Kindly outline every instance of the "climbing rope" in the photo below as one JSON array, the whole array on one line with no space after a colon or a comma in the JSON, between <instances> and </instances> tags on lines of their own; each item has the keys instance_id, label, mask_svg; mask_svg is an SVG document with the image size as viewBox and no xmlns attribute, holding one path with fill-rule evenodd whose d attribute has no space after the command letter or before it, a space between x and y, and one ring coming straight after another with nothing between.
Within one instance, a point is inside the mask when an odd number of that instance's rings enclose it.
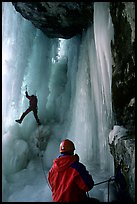
<instances>
[{"instance_id":1,"label":"climbing rope","mask_svg":"<svg viewBox=\"0 0 137 204\"><path fill-rule=\"evenodd\" d=\"M48 181L47 176L44 169L43 155L44 154L40 154L41 152L40 146L38 146L39 150L40 153L38 154L40 158L41 162L41 164L43 172L46 182L48 185L51 191L51 188ZM40 138L39 125L38 127L38 138Z\"/></svg>"}]
</instances>

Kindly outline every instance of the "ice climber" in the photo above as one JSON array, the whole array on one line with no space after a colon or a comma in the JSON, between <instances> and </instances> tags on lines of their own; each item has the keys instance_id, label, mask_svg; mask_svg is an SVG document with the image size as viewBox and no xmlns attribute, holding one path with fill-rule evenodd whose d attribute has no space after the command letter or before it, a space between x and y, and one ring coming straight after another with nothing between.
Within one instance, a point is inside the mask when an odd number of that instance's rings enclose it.
<instances>
[{"instance_id":1,"label":"ice climber","mask_svg":"<svg viewBox=\"0 0 137 204\"><path fill-rule=\"evenodd\" d=\"M48 173L48 181L51 187L52 192L52 196L53 202L74 202L87 201L88 197L87 198L86 192L87 192L93 188L94 184L92 177L86 169L86 168L83 164L79 162L79 156L76 154L74 155L75 146L74 146L73 142L68 139L66 139L61 142L60 147L60 156L53 161L53 164L51 168Z\"/></svg>"},{"instance_id":2,"label":"ice climber","mask_svg":"<svg viewBox=\"0 0 137 204\"><path fill-rule=\"evenodd\" d=\"M20 119L16 120L15 121L21 124L24 118L29 112L33 111L33 113L38 125L42 125L41 124L37 114L37 97L34 95L29 96L27 91L26 89L25 95L26 93L26 97L29 99L29 108L21 115Z\"/></svg>"}]
</instances>

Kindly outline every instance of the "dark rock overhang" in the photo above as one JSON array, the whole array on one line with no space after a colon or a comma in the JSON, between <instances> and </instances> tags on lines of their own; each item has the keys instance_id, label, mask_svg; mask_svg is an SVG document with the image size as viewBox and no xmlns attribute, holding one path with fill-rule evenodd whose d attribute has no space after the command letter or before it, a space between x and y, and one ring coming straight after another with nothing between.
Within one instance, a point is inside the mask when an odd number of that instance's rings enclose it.
<instances>
[{"instance_id":1,"label":"dark rock overhang","mask_svg":"<svg viewBox=\"0 0 137 204\"><path fill-rule=\"evenodd\" d=\"M21 13L22 16L33 23L33 25L39 29L49 37L52 38L61 38L68 39L76 35L81 33L83 29L86 29L93 21L93 2L32 2L12 2L17 12Z\"/></svg>"}]
</instances>

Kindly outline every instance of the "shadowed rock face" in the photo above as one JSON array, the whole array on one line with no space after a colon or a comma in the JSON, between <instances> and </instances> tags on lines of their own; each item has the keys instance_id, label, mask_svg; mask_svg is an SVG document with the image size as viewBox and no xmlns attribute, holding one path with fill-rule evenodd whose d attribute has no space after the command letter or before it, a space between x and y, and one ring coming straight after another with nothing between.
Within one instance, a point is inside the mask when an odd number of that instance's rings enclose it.
<instances>
[{"instance_id":1,"label":"shadowed rock face","mask_svg":"<svg viewBox=\"0 0 137 204\"><path fill-rule=\"evenodd\" d=\"M122 160L122 172L126 178L127 186L127 190L126 194L128 194L135 203L135 2L111 2L110 7L110 11L114 28L114 43L112 46L113 65L112 68L113 71L112 76L112 97L113 111L115 114L115 119L114 123L121 126L125 127L128 131L127 135L122 137L118 139L117 144L113 143L110 147L114 160L115 170L119 164ZM125 167L129 168L125 170Z\"/></svg>"},{"instance_id":2,"label":"shadowed rock face","mask_svg":"<svg viewBox=\"0 0 137 204\"><path fill-rule=\"evenodd\" d=\"M116 183L115 183L120 193L122 191L124 196L121 201L125 201L126 202L131 201L129 200L135 201L135 139L130 136L128 130L120 126L116 126L118 125L114 126L109 138L110 151L114 158L115 175L117 174L118 177L117 178ZM118 169L120 170L119 173L121 172L122 176L122 177L118 174ZM125 180L123 184L123 178ZM113 134L113 138L112 136Z\"/></svg>"},{"instance_id":3,"label":"shadowed rock face","mask_svg":"<svg viewBox=\"0 0 137 204\"><path fill-rule=\"evenodd\" d=\"M122 125L128 129L133 135L135 132L135 3L133 2L112 2L110 6L110 10L114 27L114 43L112 46L113 65L112 67L113 71L112 78L112 92L113 110L115 113L115 121L116 119L118 125Z\"/></svg>"},{"instance_id":4,"label":"shadowed rock face","mask_svg":"<svg viewBox=\"0 0 137 204\"><path fill-rule=\"evenodd\" d=\"M31 21L34 25L36 27L43 31L48 37L53 38L61 38L68 39L82 32L83 29L86 29L93 19L93 3L87 2L35 2L12 2L17 12L18 11L25 18Z\"/></svg>"}]
</instances>

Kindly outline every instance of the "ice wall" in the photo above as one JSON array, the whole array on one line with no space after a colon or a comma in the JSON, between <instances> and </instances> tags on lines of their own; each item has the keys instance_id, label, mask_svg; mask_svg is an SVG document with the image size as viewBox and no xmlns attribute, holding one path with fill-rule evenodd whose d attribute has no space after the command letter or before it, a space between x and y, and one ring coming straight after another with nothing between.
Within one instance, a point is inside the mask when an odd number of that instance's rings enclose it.
<instances>
[{"instance_id":1,"label":"ice wall","mask_svg":"<svg viewBox=\"0 0 137 204\"><path fill-rule=\"evenodd\" d=\"M43 141L43 158L45 171L47 173L52 164L52 160L58 156L59 145L61 140L68 137L74 141L76 148L76 152L80 157L80 161L87 165L89 171L96 175L97 169L101 176L107 177L113 174L113 160L110 154L108 144L108 138L112 123L111 90L111 49L110 44L113 37L113 29L109 12L109 2L101 3L94 3L94 25L87 30L83 31L82 36L77 36L69 40L53 39L49 39L39 30L15 11L11 3L3 2L2 7L2 106L2 124L3 132L2 139L3 153L3 190L4 200L9 201L28 201L33 202L37 201L41 202L46 201L50 201L51 196L47 185L43 181L43 173L40 169L40 162L37 156L37 138L40 136ZM38 114L43 125L38 129L34 118L31 113L26 117L21 125L15 123L15 119L19 118L20 114L28 107L28 102L24 95L26 85L30 94L36 94L38 97ZM40 189L36 194L35 188ZM36 181L33 179L39 175ZM99 178L93 177L96 179L101 179L98 174ZM105 193L104 189L100 189Z\"/></svg>"},{"instance_id":2,"label":"ice wall","mask_svg":"<svg viewBox=\"0 0 137 204\"><path fill-rule=\"evenodd\" d=\"M87 31L83 32L78 65L78 70L76 78L76 93L74 101L72 120L71 125L71 129L69 133L70 137L74 138L78 151L81 157L82 161L92 161L92 163L95 163L101 167L98 168L108 170L112 173L113 165L113 161L109 153L108 140L108 136L111 129L112 123L111 89L112 64L111 53L111 40L113 40L113 29L108 7L109 3L94 3L94 23L93 27L90 27Z\"/></svg>"},{"instance_id":3,"label":"ice wall","mask_svg":"<svg viewBox=\"0 0 137 204\"><path fill-rule=\"evenodd\" d=\"M49 91L48 86L50 73L51 59L56 54L56 39L51 42L41 31L36 29L31 23L23 18L20 14L16 12L11 2L3 2L2 5L2 162L3 184L2 186L3 190L3 200L6 201L10 200L10 196L14 195L12 202L19 198L17 192L21 192L21 185L23 188L26 177L26 182L29 181L30 175L29 171L33 170L33 163L30 168L24 176L20 173L16 178L15 174L28 166L29 161L36 157L38 148L37 149L35 139L38 134L36 122L31 112L21 126L15 122L25 110L29 106L25 96L25 88L26 84L29 94L36 94L38 97L38 114L44 126L46 118L44 110L46 106L47 98ZM44 127L41 132L42 136L50 132ZM20 199L27 199L24 189ZM30 192L33 184L29 182ZM36 177L37 173L33 174L34 178ZM17 198L14 198L16 194Z\"/></svg>"}]
</instances>

